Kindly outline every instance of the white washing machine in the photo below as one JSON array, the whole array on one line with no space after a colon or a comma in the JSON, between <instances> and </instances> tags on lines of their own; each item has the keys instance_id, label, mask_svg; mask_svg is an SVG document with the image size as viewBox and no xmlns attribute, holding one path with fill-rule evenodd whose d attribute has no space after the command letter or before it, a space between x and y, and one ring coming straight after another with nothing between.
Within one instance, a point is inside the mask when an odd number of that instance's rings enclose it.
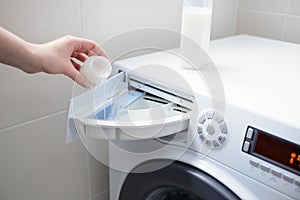
<instances>
[{"instance_id":1,"label":"white washing machine","mask_svg":"<svg viewBox=\"0 0 300 200\"><path fill-rule=\"evenodd\" d=\"M210 45L209 55L215 65L207 58L206 67L199 71L187 69L190 64L174 51L165 51L136 57L120 61L114 63L114 76L106 82L71 100L68 119L68 137L72 139L78 136L82 139L87 138L109 139L110 193L110 200L116 200L219 199L300 199L300 137L299 104L300 46L282 42L242 35L214 41Z\"/></svg>"}]
</instances>

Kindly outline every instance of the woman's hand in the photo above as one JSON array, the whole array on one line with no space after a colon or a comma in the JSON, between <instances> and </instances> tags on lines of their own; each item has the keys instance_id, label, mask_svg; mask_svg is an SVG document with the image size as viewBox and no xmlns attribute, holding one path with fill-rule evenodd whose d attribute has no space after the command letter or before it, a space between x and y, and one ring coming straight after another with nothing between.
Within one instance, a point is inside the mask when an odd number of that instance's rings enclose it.
<instances>
[{"instance_id":1,"label":"woman's hand","mask_svg":"<svg viewBox=\"0 0 300 200\"><path fill-rule=\"evenodd\" d=\"M79 72L81 66L72 59L76 59L83 62L90 56L95 56L93 55L109 57L107 55L94 41L75 37L71 36L65 36L63 37L45 44L37 45L32 45L32 51L36 56L40 65L36 70L51 74L63 74L70 77L81 85L87 88L92 86L87 79ZM35 72L33 68L32 70L27 72Z\"/></svg>"},{"instance_id":2,"label":"woman's hand","mask_svg":"<svg viewBox=\"0 0 300 200\"><path fill-rule=\"evenodd\" d=\"M47 43L41 44L35 44L27 42L6 30L0 27L0 62L9 65L16 67L27 73L32 73L43 72L51 74L63 74L69 77L84 87L91 87L91 85L87 79L80 73L80 65L73 61L75 59L84 62L88 57L94 55L108 57L106 53L99 47L97 43L91 40L69 36L65 36Z\"/></svg>"}]
</instances>

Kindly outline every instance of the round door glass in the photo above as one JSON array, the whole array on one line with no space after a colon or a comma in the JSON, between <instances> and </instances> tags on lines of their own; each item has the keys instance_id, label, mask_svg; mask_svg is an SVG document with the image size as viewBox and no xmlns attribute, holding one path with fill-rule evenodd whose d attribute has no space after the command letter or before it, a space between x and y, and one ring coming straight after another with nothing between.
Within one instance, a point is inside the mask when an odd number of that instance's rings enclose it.
<instances>
[{"instance_id":1,"label":"round door glass","mask_svg":"<svg viewBox=\"0 0 300 200\"><path fill-rule=\"evenodd\" d=\"M161 187L163 188L159 188L151 192L145 199L146 200L199 200L199 197L197 197L193 194L189 193L189 192L178 188L168 187Z\"/></svg>"}]
</instances>

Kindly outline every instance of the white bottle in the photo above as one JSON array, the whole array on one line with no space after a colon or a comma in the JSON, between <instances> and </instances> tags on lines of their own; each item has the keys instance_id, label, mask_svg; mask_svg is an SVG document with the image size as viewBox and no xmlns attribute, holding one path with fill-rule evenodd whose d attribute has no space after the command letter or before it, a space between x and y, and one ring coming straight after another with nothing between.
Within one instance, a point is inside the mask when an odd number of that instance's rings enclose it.
<instances>
[{"instance_id":1,"label":"white bottle","mask_svg":"<svg viewBox=\"0 0 300 200\"><path fill-rule=\"evenodd\" d=\"M209 46L211 27L212 9L212 0L184 0L182 20L181 33L182 34L180 46L181 46L182 51L185 51L185 48L189 48L189 45L186 45L184 40L183 37L187 37L190 39L206 51L208 51L207 50Z\"/></svg>"},{"instance_id":2,"label":"white bottle","mask_svg":"<svg viewBox=\"0 0 300 200\"><path fill-rule=\"evenodd\" d=\"M103 82L108 78L111 73L112 69L112 67L110 63L105 57L101 56L91 56L84 62L82 67L80 71L94 86Z\"/></svg>"}]
</instances>

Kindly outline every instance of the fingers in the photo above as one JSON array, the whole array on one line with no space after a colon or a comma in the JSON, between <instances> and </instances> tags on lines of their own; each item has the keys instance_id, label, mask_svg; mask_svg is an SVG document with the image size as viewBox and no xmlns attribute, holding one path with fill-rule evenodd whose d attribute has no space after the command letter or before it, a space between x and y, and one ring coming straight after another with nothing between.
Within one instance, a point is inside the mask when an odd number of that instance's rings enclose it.
<instances>
[{"instance_id":1,"label":"fingers","mask_svg":"<svg viewBox=\"0 0 300 200\"><path fill-rule=\"evenodd\" d=\"M89 56L95 55L99 56L103 56L109 59L109 58L106 52L95 42L91 40L81 38L77 38L75 37L73 41L74 43L75 51L82 53L84 53Z\"/></svg>"},{"instance_id":2,"label":"fingers","mask_svg":"<svg viewBox=\"0 0 300 200\"><path fill-rule=\"evenodd\" d=\"M75 62L77 58L78 61L85 62L88 57L93 56L103 56L109 59L109 58L105 51L95 42L91 40L70 36L66 36L65 38L64 36L64 43L67 43L67 46L69 46L70 53L72 58L69 60L69 64L65 69L63 73L67 76L68 76L82 86L86 88L92 88L92 84L88 81L84 75L79 72L80 70L81 65L79 63ZM75 58L74 60L72 59Z\"/></svg>"},{"instance_id":3,"label":"fingers","mask_svg":"<svg viewBox=\"0 0 300 200\"><path fill-rule=\"evenodd\" d=\"M98 55L103 56L107 58L108 60L109 58L109 57L107 53L96 44L96 45L93 50L94 53L95 51L96 55Z\"/></svg>"},{"instance_id":4,"label":"fingers","mask_svg":"<svg viewBox=\"0 0 300 200\"><path fill-rule=\"evenodd\" d=\"M73 55L74 57L78 55L79 54L84 54L88 56L96 56L97 54L91 50L85 49L78 49L72 53L72 57Z\"/></svg>"},{"instance_id":5,"label":"fingers","mask_svg":"<svg viewBox=\"0 0 300 200\"><path fill-rule=\"evenodd\" d=\"M80 53L76 52L72 54L72 57L77 59L78 60L82 62L85 62L88 57L86 54L82 53Z\"/></svg>"},{"instance_id":6,"label":"fingers","mask_svg":"<svg viewBox=\"0 0 300 200\"><path fill-rule=\"evenodd\" d=\"M77 73L79 74L77 75L75 81L83 87L89 89L93 87L93 86L81 73Z\"/></svg>"},{"instance_id":7,"label":"fingers","mask_svg":"<svg viewBox=\"0 0 300 200\"><path fill-rule=\"evenodd\" d=\"M73 67L69 67L68 70L63 73L67 76L68 76L83 87L86 88L92 88L92 84L76 69L72 66Z\"/></svg>"},{"instance_id":8,"label":"fingers","mask_svg":"<svg viewBox=\"0 0 300 200\"><path fill-rule=\"evenodd\" d=\"M72 58L71 61L74 67L79 71L80 71L81 65L77 63L79 61L74 61Z\"/></svg>"}]
</instances>

